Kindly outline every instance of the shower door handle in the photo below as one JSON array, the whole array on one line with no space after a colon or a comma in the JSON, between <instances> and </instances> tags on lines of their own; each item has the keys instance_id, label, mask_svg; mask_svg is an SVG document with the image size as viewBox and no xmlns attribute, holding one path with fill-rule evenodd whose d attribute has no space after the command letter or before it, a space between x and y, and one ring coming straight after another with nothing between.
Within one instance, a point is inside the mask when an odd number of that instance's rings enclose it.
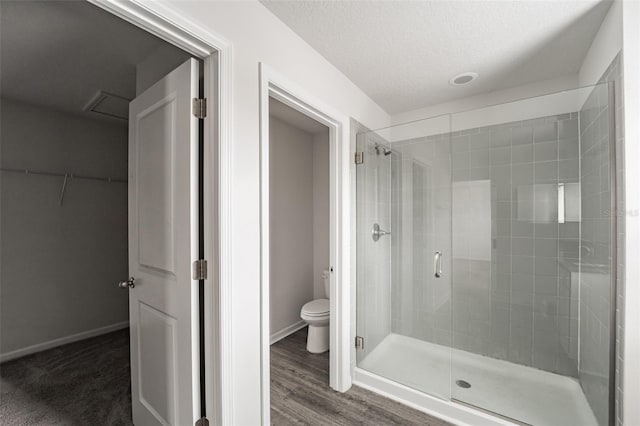
<instances>
[{"instance_id":1,"label":"shower door handle","mask_svg":"<svg viewBox=\"0 0 640 426\"><path fill-rule=\"evenodd\" d=\"M436 278L440 278L442 275L442 254L440 251L436 251L434 255L434 274Z\"/></svg>"}]
</instances>

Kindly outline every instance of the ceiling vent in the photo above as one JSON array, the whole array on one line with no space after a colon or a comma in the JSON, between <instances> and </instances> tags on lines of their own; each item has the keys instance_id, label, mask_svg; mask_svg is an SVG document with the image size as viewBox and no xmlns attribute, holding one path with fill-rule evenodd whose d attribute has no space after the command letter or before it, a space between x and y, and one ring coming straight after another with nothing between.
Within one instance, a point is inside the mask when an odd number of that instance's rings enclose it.
<instances>
[{"instance_id":1,"label":"ceiling vent","mask_svg":"<svg viewBox=\"0 0 640 426\"><path fill-rule=\"evenodd\" d=\"M478 77L478 74L474 72L467 72L460 74L453 77L449 80L449 84L452 86L460 86L468 84L474 80Z\"/></svg>"},{"instance_id":2,"label":"ceiling vent","mask_svg":"<svg viewBox=\"0 0 640 426\"><path fill-rule=\"evenodd\" d=\"M87 104L83 110L122 120L128 120L128 113L130 100L124 97L100 90L92 98Z\"/></svg>"}]
</instances>

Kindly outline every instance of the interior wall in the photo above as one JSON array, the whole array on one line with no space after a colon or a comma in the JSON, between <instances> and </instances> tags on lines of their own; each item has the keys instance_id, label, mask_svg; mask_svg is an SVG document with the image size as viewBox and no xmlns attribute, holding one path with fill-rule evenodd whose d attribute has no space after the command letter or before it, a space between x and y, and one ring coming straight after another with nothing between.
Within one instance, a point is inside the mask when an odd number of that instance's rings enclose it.
<instances>
[{"instance_id":1,"label":"interior wall","mask_svg":"<svg viewBox=\"0 0 640 426\"><path fill-rule=\"evenodd\" d=\"M2 216L1 271L2 291L0 317L2 354L101 328L126 323L128 319L128 292L117 288L117 282L128 276L127 213L127 184L74 179L68 180L62 206L58 204L63 178L2 172L1 189ZM2 167L125 178L127 174L127 126L48 110L2 99L1 153Z\"/></svg>"},{"instance_id":2,"label":"interior wall","mask_svg":"<svg viewBox=\"0 0 640 426\"><path fill-rule=\"evenodd\" d=\"M466 112L494 105L498 105L558 92L578 87L578 74L571 74L553 79L537 82L502 90L495 91L475 96L453 100L449 102L433 105L418 109L395 114L391 118L392 126L447 114ZM518 113L519 111L508 108L501 112L508 114ZM576 108L570 108L569 110L549 112L553 114L563 113ZM521 120L534 117L519 117L509 121ZM500 123L499 119L494 123L487 123L487 125ZM477 125L465 127L470 128L477 127ZM534 113L540 110L533 108ZM456 128L457 131L463 128Z\"/></svg>"},{"instance_id":3,"label":"interior wall","mask_svg":"<svg viewBox=\"0 0 640 426\"><path fill-rule=\"evenodd\" d=\"M578 83L581 87L596 84L600 79L622 48L622 0L614 0L597 33L585 57L578 73Z\"/></svg>"},{"instance_id":4,"label":"interior wall","mask_svg":"<svg viewBox=\"0 0 640 426\"><path fill-rule=\"evenodd\" d=\"M162 44L156 50L152 52L145 58L136 64L136 96L143 92L187 60L192 56L170 44Z\"/></svg>"},{"instance_id":5,"label":"interior wall","mask_svg":"<svg viewBox=\"0 0 640 426\"><path fill-rule=\"evenodd\" d=\"M314 299L323 298L329 298L329 294L325 294L324 281L322 277L322 272L330 268L330 189L329 132L328 129L326 131L317 133L313 135L313 249L314 265L313 269L314 291Z\"/></svg>"},{"instance_id":6,"label":"interior wall","mask_svg":"<svg viewBox=\"0 0 640 426\"><path fill-rule=\"evenodd\" d=\"M618 252L620 260L618 264L618 323L624 324L624 329L618 329L618 362L617 369L619 392L617 396L617 424L635 425L640 423L640 379L640 364L634 361L640 358L640 309L625 309L626 306L635 307L640 306L640 262L634 261L640 252L640 168L636 167L640 164L640 124L637 118L640 114L640 28L637 24L640 20L640 3L630 1L622 2L623 51L624 55L621 66L624 85L618 84L616 94L616 113L623 119L616 122L618 131L617 142L619 163L622 167L618 172L618 185L625 185L617 192L624 195L624 203L618 206L618 224L623 223L623 227L619 229ZM622 359L627 360L624 365Z\"/></svg>"},{"instance_id":7,"label":"interior wall","mask_svg":"<svg viewBox=\"0 0 640 426\"><path fill-rule=\"evenodd\" d=\"M270 328L271 336L294 325L301 322L300 312L303 305L314 298L314 158L314 136L270 116L269 138L270 144L269 160L270 174Z\"/></svg>"},{"instance_id":8,"label":"interior wall","mask_svg":"<svg viewBox=\"0 0 640 426\"><path fill-rule=\"evenodd\" d=\"M370 128L380 128L389 125L389 116L353 83L267 9L257 1L245 2L198 2L146 3L145 7L161 16L177 17L216 35L230 43L232 47L232 111L231 132L233 139L231 146L231 204L229 208L232 213L230 226L231 244L229 257L222 262L230 261L228 272L231 278L231 362L230 371L232 410L224 413L227 422L237 424L258 424L262 420L260 379L261 375L260 276L260 201L259 132L260 126L258 81L259 77L259 63L264 63L288 80L304 94L344 115L353 117ZM345 277L350 277L350 271L345 270Z\"/></svg>"}]
</instances>

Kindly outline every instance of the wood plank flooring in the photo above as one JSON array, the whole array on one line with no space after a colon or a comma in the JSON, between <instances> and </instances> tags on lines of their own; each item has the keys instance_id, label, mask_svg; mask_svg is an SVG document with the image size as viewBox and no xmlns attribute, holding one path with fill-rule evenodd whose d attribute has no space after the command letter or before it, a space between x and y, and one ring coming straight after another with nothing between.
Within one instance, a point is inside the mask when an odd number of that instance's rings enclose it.
<instances>
[{"instance_id":1,"label":"wood plank flooring","mask_svg":"<svg viewBox=\"0 0 640 426\"><path fill-rule=\"evenodd\" d=\"M332 390L328 385L329 363L328 352L323 354L311 354L305 349L307 330L305 328L272 345L271 350L271 423L278 426L294 424L315 425L414 425L445 426L449 423L426 414L354 385L347 393L340 393Z\"/></svg>"},{"instance_id":2,"label":"wood plank flooring","mask_svg":"<svg viewBox=\"0 0 640 426\"><path fill-rule=\"evenodd\" d=\"M131 425L128 330L124 330L74 343L5 363L0 366L0 424L8 425ZM328 353L316 355L306 351L306 329L304 329L271 346L271 419L273 425L415 425L444 426L448 423L356 386L345 393L334 392L328 385Z\"/></svg>"}]
</instances>

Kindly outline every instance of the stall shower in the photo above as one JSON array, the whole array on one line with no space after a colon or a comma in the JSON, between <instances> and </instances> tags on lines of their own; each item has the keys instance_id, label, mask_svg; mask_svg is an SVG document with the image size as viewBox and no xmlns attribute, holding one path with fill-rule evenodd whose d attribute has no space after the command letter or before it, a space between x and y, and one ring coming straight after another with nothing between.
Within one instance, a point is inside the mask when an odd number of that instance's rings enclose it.
<instances>
[{"instance_id":1,"label":"stall shower","mask_svg":"<svg viewBox=\"0 0 640 426\"><path fill-rule=\"evenodd\" d=\"M357 170L357 368L418 392L515 421L533 425L607 425L612 414L615 332L615 218L615 178L613 84L603 84L455 114L441 116L357 135L357 150L362 161Z\"/></svg>"}]
</instances>

